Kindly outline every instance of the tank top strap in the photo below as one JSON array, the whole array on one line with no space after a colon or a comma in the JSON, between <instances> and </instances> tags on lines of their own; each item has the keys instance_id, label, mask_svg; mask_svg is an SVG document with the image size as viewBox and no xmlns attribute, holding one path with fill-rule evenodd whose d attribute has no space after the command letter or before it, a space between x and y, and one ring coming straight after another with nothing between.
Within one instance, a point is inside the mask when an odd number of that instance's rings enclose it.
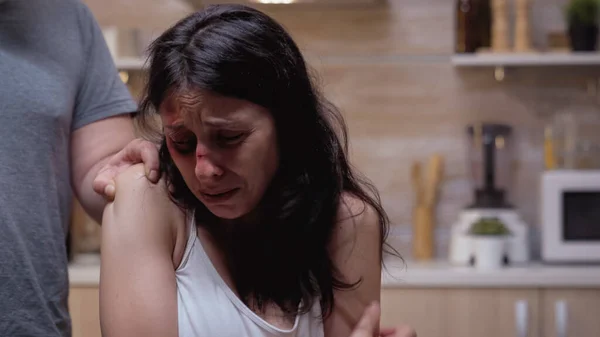
<instances>
[{"instance_id":1,"label":"tank top strap","mask_svg":"<svg viewBox=\"0 0 600 337\"><path fill-rule=\"evenodd\" d=\"M177 271L185 267L194 246L197 240L197 228L196 226L194 212L188 212L187 215L188 236L185 249L184 254L180 263L176 270Z\"/></svg>"}]
</instances>

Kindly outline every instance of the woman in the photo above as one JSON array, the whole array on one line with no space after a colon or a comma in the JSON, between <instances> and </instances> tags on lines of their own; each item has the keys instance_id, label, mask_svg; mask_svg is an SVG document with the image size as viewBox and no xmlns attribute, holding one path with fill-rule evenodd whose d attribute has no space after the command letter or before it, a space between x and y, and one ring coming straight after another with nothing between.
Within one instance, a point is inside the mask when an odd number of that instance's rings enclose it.
<instances>
[{"instance_id":1,"label":"woman","mask_svg":"<svg viewBox=\"0 0 600 337\"><path fill-rule=\"evenodd\" d=\"M374 189L355 174L346 160L345 127L337 110L319 95L312 83L299 49L282 27L259 11L239 5L209 7L184 19L162 34L151 46L148 86L141 107L142 127L151 126L153 115L158 114L162 123L160 158L164 176L157 186L148 182L141 167L134 166L117 177L115 201L106 207L103 220L101 281L100 286L102 331L106 336L349 336L365 308L380 297L381 253L388 222ZM337 136L335 126L339 127L343 138Z\"/></svg>"}]
</instances>

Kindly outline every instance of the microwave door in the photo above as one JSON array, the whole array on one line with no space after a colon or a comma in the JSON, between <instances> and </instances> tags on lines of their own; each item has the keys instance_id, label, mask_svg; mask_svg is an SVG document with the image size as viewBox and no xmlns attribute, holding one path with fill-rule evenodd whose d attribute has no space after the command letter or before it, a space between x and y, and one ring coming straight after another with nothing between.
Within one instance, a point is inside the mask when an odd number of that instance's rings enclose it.
<instances>
[{"instance_id":1,"label":"microwave door","mask_svg":"<svg viewBox=\"0 0 600 337\"><path fill-rule=\"evenodd\" d=\"M563 196L562 237L565 243L583 243L581 244L590 243L596 245L600 245L600 192L596 191L564 191Z\"/></svg>"}]
</instances>

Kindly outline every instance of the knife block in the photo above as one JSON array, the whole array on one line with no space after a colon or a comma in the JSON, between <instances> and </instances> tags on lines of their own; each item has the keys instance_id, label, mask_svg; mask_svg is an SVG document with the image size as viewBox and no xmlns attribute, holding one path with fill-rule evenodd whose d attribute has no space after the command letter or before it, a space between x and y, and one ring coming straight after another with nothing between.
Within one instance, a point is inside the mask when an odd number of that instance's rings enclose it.
<instances>
[{"instance_id":1,"label":"knife block","mask_svg":"<svg viewBox=\"0 0 600 337\"><path fill-rule=\"evenodd\" d=\"M433 259L435 251L434 250L434 226L433 211L432 207L417 205L413 211L413 238L412 236L413 244L413 258L416 260L429 260Z\"/></svg>"}]
</instances>

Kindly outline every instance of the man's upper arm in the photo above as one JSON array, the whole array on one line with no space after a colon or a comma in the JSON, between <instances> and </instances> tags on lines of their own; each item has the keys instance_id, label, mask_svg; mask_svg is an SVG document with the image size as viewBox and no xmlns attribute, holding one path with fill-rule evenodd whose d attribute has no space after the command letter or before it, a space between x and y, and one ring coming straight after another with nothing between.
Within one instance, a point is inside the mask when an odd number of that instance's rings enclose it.
<instances>
[{"instance_id":1,"label":"man's upper arm","mask_svg":"<svg viewBox=\"0 0 600 337\"><path fill-rule=\"evenodd\" d=\"M381 282L381 250L380 243L381 232L377 213L368 205L352 197L344 197L345 203L341 204L339 214L339 221L335 230L330 249L334 265L344 277L344 282L351 283L361 280L358 286L350 290L337 290L333 292L335 301L332 314L324 321L325 337L345 337L350 335L355 325L366 308L371 302L380 300Z\"/></svg>"},{"instance_id":2,"label":"man's upper arm","mask_svg":"<svg viewBox=\"0 0 600 337\"><path fill-rule=\"evenodd\" d=\"M71 123L73 131L71 137L71 173L73 187L77 196L88 213L99 221L105 203L100 196L94 193L91 185L102 162L125 147L135 136L130 113L137 111L137 106L131 96L128 89L120 78L99 26L92 14L84 4L80 4L79 18L81 37L81 48L86 56L80 66L80 74L75 106Z\"/></svg>"},{"instance_id":3,"label":"man's upper arm","mask_svg":"<svg viewBox=\"0 0 600 337\"><path fill-rule=\"evenodd\" d=\"M154 185L145 178L143 165L139 164L129 168L117 177L115 201L107 205L103 219L101 255L102 260L100 286L100 313L102 332L105 337L135 336L154 337L177 337L177 307L175 269L172 256L175 242L175 207L168 198L164 181Z\"/></svg>"},{"instance_id":4,"label":"man's upper arm","mask_svg":"<svg viewBox=\"0 0 600 337\"><path fill-rule=\"evenodd\" d=\"M133 125L129 117L125 116L117 116L94 122L79 129L74 132L71 137L71 179L74 190L77 197L88 214L90 214L95 220L100 221L102 212L105 205L104 199L93 190L93 180L100 169L112 156L122 149L130 142L134 139L134 132Z\"/></svg>"}]
</instances>

